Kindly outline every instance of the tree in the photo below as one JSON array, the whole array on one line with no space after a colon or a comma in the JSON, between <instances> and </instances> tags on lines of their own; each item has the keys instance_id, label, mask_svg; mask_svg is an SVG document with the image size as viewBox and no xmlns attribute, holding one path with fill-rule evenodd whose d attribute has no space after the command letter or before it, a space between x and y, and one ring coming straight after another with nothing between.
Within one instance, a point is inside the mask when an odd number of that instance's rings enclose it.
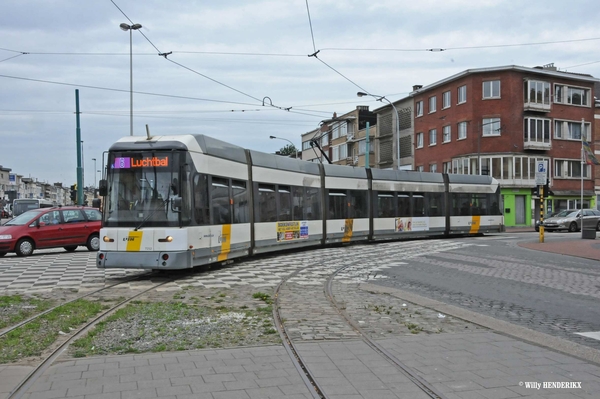
<instances>
[{"instance_id":1,"label":"tree","mask_svg":"<svg viewBox=\"0 0 600 399\"><path fill-rule=\"evenodd\" d=\"M288 156L293 155L295 156L297 152L297 150L295 146L291 144L287 144L286 146L282 147L279 151L280 155L284 155Z\"/></svg>"}]
</instances>

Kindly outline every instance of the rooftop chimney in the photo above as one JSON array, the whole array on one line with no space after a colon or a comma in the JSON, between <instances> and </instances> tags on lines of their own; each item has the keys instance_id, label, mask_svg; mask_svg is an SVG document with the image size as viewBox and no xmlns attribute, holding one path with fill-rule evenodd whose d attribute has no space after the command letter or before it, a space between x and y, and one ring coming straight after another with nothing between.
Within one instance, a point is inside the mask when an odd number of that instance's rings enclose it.
<instances>
[{"instance_id":1,"label":"rooftop chimney","mask_svg":"<svg viewBox=\"0 0 600 399\"><path fill-rule=\"evenodd\" d=\"M424 86L420 85L413 85L413 91L416 91L422 88Z\"/></svg>"}]
</instances>

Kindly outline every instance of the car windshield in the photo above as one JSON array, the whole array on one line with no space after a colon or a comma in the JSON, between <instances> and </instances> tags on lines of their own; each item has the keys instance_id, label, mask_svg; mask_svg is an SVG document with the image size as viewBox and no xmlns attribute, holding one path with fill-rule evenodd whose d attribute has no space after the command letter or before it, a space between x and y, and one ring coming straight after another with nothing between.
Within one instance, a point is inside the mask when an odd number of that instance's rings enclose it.
<instances>
[{"instance_id":1,"label":"car windshield","mask_svg":"<svg viewBox=\"0 0 600 399\"><path fill-rule=\"evenodd\" d=\"M45 212L45 210L39 209L34 209L36 210L31 210L21 214L21 215L17 216L9 221L10 222L5 223L4 226L10 226L25 225L30 223L32 219L36 218L37 217L44 212Z\"/></svg>"},{"instance_id":2,"label":"car windshield","mask_svg":"<svg viewBox=\"0 0 600 399\"><path fill-rule=\"evenodd\" d=\"M559 212L555 215L553 217L561 218L566 217L575 217L578 213L580 211L576 210L564 210Z\"/></svg>"}]
</instances>

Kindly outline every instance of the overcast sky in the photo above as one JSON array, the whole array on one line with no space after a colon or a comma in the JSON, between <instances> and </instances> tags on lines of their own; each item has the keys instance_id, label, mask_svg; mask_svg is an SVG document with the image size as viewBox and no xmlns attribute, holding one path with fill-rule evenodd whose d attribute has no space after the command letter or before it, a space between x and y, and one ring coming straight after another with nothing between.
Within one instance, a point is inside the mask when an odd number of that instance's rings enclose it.
<instances>
[{"instance_id":1,"label":"overcast sky","mask_svg":"<svg viewBox=\"0 0 600 399\"><path fill-rule=\"evenodd\" d=\"M288 142L268 139L272 135L290 140L300 149L300 135L319 126L319 121L366 104L371 110L383 105L369 98L356 96L357 90L385 96L393 101L407 96L415 84L427 85L467 69L506 65L535 66L553 63L561 70L600 76L600 15L597 0L477 0L275 0L271 1L249 0L194 1L190 0L3 0L0 15L0 164L18 174L51 183L61 182L68 186L76 182L76 144L75 89L79 90L84 162L86 185L94 185L94 160L97 170L102 169L104 153L118 138L130 135L130 34L119 29L120 23L140 23L144 28L133 33L133 94L134 135L144 136L147 124L152 134L204 134L251 149L274 153ZM165 58L157 53L172 53ZM307 56L318 51L317 58Z\"/></svg>"}]
</instances>

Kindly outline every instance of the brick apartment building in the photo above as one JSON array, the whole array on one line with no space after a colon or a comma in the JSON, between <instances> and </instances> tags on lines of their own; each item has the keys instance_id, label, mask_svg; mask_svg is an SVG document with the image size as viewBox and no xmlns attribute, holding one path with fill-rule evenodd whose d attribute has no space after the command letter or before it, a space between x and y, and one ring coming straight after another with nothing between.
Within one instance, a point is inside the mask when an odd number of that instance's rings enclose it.
<instances>
[{"instance_id":1,"label":"brick apartment building","mask_svg":"<svg viewBox=\"0 0 600 399\"><path fill-rule=\"evenodd\" d=\"M596 203L595 187L591 165L581 165L582 133L584 139L590 141L595 117L594 84L600 81L589 75L560 72L552 65L535 68L508 66L467 70L424 87L416 87L410 96L414 99L414 170L468 174L490 174L500 182L506 226L531 225L539 213L540 206L535 183L535 165L538 160L548 160L550 194L545 196L547 212L579 207L581 202L582 172L583 166L583 207L594 207Z\"/></svg>"}]
</instances>

